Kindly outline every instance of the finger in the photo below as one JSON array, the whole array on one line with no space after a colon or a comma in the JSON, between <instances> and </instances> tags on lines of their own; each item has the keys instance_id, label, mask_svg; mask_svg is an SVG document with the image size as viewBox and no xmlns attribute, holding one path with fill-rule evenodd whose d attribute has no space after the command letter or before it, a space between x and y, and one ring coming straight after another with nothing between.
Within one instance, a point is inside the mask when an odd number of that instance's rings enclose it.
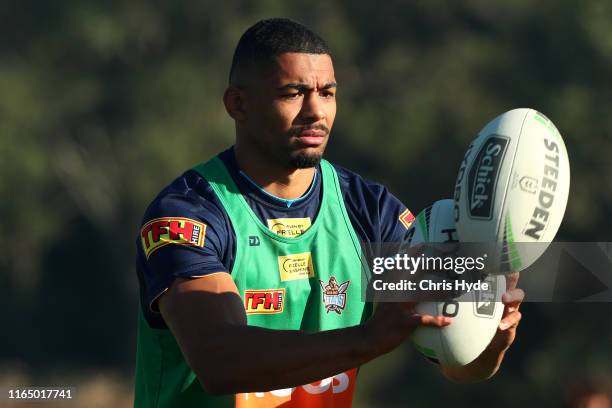
<instances>
[{"instance_id":1,"label":"finger","mask_svg":"<svg viewBox=\"0 0 612 408\"><path fill-rule=\"evenodd\" d=\"M521 313L517 311L511 313L502 319L499 325L499 329L503 331L517 326L520 321L522 317Z\"/></svg>"},{"instance_id":2,"label":"finger","mask_svg":"<svg viewBox=\"0 0 612 408\"><path fill-rule=\"evenodd\" d=\"M504 318L512 313L513 313L519 310L520 306L520 303L518 302L514 303L511 303L507 305L505 305L505 307L503 311L502 318Z\"/></svg>"},{"instance_id":3,"label":"finger","mask_svg":"<svg viewBox=\"0 0 612 408\"><path fill-rule=\"evenodd\" d=\"M525 294L523 290L519 288L515 288L507 291L502 295L502 301L504 305L513 307L517 309L521 302L524 300Z\"/></svg>"},{"instance_id":4,"label":"finger","mask_svg":"<svg viewBox=\"0 0 612 408\"><path fill-rule=\"evenodd\" d=\"M513 313L519 310L519 305L517 304L510 304L512 305L507 305L504 309L502 316L502 318L504 318Z\"/></svg>"},{"instance_id":5,"label":"finger","mask_svg":"<svg viewBox=\"0 0 612 408\"><path fill-rule=\"evenodd\" d=\"M438 327L439 328L447 326L453 322L451 318L443 316L434 316L426 314L415 314L410 315L410 323L416 326Z\"/></svg>"},{"instance_id":6,"label":"finger","mask_svg":"<svg viewBox=\"0 0 612 408\"><path fill-rule=\"evenodd\" d=\"M506 277L506 289L509 290L516 288L520 274L519 272L512 272L514 273L507 274Z\"/></svg>"}]
</instances>

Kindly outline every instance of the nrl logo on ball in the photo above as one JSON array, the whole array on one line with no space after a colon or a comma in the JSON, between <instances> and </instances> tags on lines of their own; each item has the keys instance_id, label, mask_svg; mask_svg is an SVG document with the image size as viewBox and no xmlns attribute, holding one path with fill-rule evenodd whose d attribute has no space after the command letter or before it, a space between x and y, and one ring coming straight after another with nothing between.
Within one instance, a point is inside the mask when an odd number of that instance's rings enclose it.
<instances>
[{"instance_id":1,"label":"nrl logo on ball","mask_svg":"<svg viewBox=\"0 0 612 408\"><path fill-rule=\"evenodd\" d=\"M322 300L328 314L331 310L340 315L346 306L346 292L351 281L346 281L339 285L335 277L331 276L327 284L323 281L319 280L323 293L323 298Z\"/></svg>"}]
</instances>

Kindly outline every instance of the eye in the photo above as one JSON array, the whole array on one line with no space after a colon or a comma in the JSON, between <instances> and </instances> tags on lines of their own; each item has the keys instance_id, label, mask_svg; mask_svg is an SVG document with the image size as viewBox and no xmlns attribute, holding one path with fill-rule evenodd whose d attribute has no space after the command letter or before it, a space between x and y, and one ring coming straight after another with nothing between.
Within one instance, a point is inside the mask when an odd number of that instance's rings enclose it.
<instances>
[{"instance_id":1,"label":"eye","mask_svg":"<svg viewBox=\"0 0 612 408\"><path fill-rule=\"evenodd\" d=\"M294 99L298 99L302 94L302 92L292 92L294 93L289 93L281 95L281 98L290 100Z\"/></svg>"},{"instance_id":2,"label":"eye","mask_svg":"<svg viewBox=\"0 0 612 408\"><path fill-rule=\"evenodd\" d=\"M321 92L321 96L325 98L333 98L335 97L335 93L331 91L327 90L325 90Z\"/></svg>"}]
</instances>

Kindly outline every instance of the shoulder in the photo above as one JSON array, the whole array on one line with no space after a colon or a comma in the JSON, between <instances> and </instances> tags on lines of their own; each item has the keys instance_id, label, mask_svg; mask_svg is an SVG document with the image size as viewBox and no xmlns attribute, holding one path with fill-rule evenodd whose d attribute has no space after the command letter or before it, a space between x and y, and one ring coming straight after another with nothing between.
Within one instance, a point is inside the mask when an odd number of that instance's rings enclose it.
<instances>
[{"instance_id":1,"label":"shoulder","mask_svg":"<svg viewBox=\"0 0 612 408\"><path fill-rule=\"evenodd\" d=\"M188 170L169 184L154 198L145 211L137 239L137 271L141 288L141 303L147 320L161 326L159 316L154 313L156 299L169 288L176 277L188 278L202 276L212 273L230 270L233 258L234 238L231 224L221 204L207 181L195 171Z\"/></svg>"},{"instance_id":2,"label":"shoulder","mask_svg":"<svg viewBox=\"0 0 612 408\"><path fill-rule=\"evenodd\" d=\"M143 219L143 224L151 219L162 216L181 216L185 215L196 216L222 216L222 207L214 192L207 181L198 172L189 170L184 173L175 179L160 192L151 202L145 211Z\"/></svg>"},{"instance_id":3,"label":"shoulder","mask_svg":"<svg viewBox=\"0 0 612 408\"><path fill-rule=\"evenodd\" d=\"M373 197L381 197L388 189L382 184L365 178L353 171L332 162L332 165L336 171L342 190L348 192L361 194Z\"/></svg>"},{"instance_id":4,"label":"shoulder","mask_svg":"<svg viewBox=\"0 0 612 408\"><path fill-rule=\"evenodd\" d=\"M196 171L188 170L169 184L154 198L145 211L141 224L139 237L142 243L142 249L148 257L159 248L171 243L203 246L205 237L208 246L221 256L225 250L232 231L230 222L220 202L207 181Z\"/></svg>"},{"instance_id":5,"label":"shoulder","mask_svg":"<svg viewBox=\"0 0 612 408\"><path fill-rule=\"evenodd\" d=\"M364 241L394 241L400 238L409 224L401 221L402 214L411 214L404 203L391 193L388 188L381 183L367 179L352 171L336 164L332 164L337 173L340 187L349 216L357 232Z\"/></svg>"}]
</instances>

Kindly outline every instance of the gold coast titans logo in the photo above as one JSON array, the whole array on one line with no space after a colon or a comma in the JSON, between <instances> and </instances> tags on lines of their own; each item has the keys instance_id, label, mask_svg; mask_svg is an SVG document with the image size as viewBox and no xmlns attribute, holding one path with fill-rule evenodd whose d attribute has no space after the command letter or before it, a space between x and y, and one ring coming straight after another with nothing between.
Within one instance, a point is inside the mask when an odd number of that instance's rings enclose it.
<instances>
[{"instance_id":1,"label":"gold coast titans logo","mask_svg":"<svg viewBox=\"0 0 612 408\"><path fill-rule=\"evenodd\" d=\"M327 284L323 281L319 280L323 293L323 298L322 300L328 314L331 310L340 315L346 306L346 300L347 296L346 292L351 281L346 281L339 285L335 277L331 276Z\"/></svg>"}]
</instances>

